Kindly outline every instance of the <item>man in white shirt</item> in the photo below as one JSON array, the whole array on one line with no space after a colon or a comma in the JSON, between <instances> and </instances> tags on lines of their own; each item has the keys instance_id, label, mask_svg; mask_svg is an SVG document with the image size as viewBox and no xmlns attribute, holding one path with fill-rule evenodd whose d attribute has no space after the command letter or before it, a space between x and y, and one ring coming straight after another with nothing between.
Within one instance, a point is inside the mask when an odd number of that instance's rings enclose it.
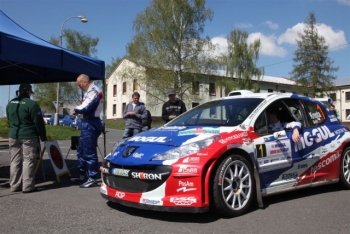
<instances>
[{"instance_id":1,"label":"man in white shirt","mask_svg":"<svg viewBox=\"0 0 350 234\"><path fill-rule=\"evenodd\" d=\"M280 121L277 115L277 107L269 107L266 112L267 113L268 123L269 123L268 128L269 133L280 131L287 129L292 129L293 131L293 133L292 138L295 143L299 142L300 138L301 123L299 122L293 121L295 122L285 123Z\"/></svg>"}]
</instances>

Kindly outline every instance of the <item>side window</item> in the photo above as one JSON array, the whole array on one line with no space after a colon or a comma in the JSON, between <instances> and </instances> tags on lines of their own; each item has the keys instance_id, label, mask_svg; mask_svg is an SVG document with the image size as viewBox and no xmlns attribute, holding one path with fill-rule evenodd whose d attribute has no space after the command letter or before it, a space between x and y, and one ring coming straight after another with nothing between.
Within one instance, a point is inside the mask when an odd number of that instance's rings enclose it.
<instances>
[{"instance_id":1,"label":"side window","mask_svg":"<svg viewBox=\"0 0 350 234\"><path fill-rule=\"evenodd\" d=\"M326 112L323 107L322 105L308 101L304 101L306 108L307 108L308 116L309 121L312 127L315 127L323 123L326 119Z\"/></svg>"},{"instance_id":2,"label":"side window","mask_svg":"<svg viewBox=\"0 0 350 234\"><path fill-rule=\"evenodd\" d=\"M266 112L264 111L257 119L254 125L254 130L256 133L256 134L260 135L264 135L268 134L268 128L267 123Z\"/></svg>"}]
</instances>

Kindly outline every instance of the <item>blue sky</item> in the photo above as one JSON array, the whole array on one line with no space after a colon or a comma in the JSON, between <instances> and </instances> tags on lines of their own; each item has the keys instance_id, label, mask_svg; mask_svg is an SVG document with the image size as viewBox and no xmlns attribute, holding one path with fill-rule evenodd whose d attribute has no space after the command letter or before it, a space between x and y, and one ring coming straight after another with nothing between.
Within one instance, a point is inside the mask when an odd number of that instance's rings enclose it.
<instances>
[{"instance_id":1,"label":"blue sky","mask_svg":"<svg viewBox=\"0 0 350 234\"><path fill-rule=\"evenodd\" d=\"M334 62L334 66L339 67L339 71L335 74L339 79L350 78L350 0L207 0L206 6L212 9L214 13L213 20L206 22L204 36L209 36L214 43L218 44L221 52L225 52L227 47L226 38L231 29L240 29L248 32L250 41L260 38L262 45L258 66L265 66L265 75L270 76L289 78L293 63L292 59L296 46L297 32L302 31L303 23L307 18L310 12L314 12L318 23L318 32L325 38L330 50L328 55ZM150 0L0 0L0 9L14 21L28 31L41 38L48 41L51 36L59 36L62 24L68 17L82 15L88 19L88 23L83 23L77 18L70 19L64 25L65 29L72 29L99 38L96 56L109 64L112 58L124 56L127 43L131 41L133 34L132 26L136 15L149 5ZM4 111L9 97L13 99L18 86L10 86L10 96L8 86L0 86L0 106Z\"/></svg>"}]
</instances>

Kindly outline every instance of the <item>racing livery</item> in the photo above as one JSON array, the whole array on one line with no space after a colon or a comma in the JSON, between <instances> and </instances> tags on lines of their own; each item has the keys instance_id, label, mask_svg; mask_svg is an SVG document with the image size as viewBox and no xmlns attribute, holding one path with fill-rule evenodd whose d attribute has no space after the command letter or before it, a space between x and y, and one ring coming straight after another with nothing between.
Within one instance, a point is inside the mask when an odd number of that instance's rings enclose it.
<instances>
[{"instance_id":1,"label":"racing livery","mask_svg":"<svg viewBox=\"0 0 350 234\"><path fill-rule=\"evenodd\" d=\"M322 102L303 96L292 94L260 93L262 94L248 94L240 96L224 97L198 106L183 114L162 127L152 129L116 143L110 154L106 156L100 169L102 173L101 196L108 200L128 206L159 211L204 212L210 210L227 217L234 217L246 212L254 198L262 207L262 197L271 194L332 183L338 183L346 189L350 189L350 132ZM287 123L292 121L301 123L300 140L295 143L292 139L292 128L270 133L266 109L272 106L275 108L281 122Z\"/></svg>"}]
</instances>

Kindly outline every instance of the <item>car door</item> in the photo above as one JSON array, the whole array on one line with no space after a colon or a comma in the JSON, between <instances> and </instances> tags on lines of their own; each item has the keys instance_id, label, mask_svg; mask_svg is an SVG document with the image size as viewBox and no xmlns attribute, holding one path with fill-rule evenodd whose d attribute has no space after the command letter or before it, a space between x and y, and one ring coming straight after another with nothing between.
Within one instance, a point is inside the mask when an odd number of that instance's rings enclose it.
<instances>
[{"instance_id":1,"label":"car door","mask_svg":"<svg viewBox=\"0 0 350 234\"><path fill-rule=\"evenodd\" d=\"M262 187L266 193L288 189L290 189L296 185L299 180L299 176L304 169L305 154L305 150L298 150L298 144L295 144L292 139L293 129L285 129L275 132L269 132L269 128L266 110L264 110L254 124L254 130L257 135L262 136L254 140L255 152ZM273 103L265 109L271 108L271 105L275 106L278 110L278 115L281 123L299 122L304 123L302 119L304 114L302 103L298 100L284 99Z\"/></svg>"}]
</instances>

